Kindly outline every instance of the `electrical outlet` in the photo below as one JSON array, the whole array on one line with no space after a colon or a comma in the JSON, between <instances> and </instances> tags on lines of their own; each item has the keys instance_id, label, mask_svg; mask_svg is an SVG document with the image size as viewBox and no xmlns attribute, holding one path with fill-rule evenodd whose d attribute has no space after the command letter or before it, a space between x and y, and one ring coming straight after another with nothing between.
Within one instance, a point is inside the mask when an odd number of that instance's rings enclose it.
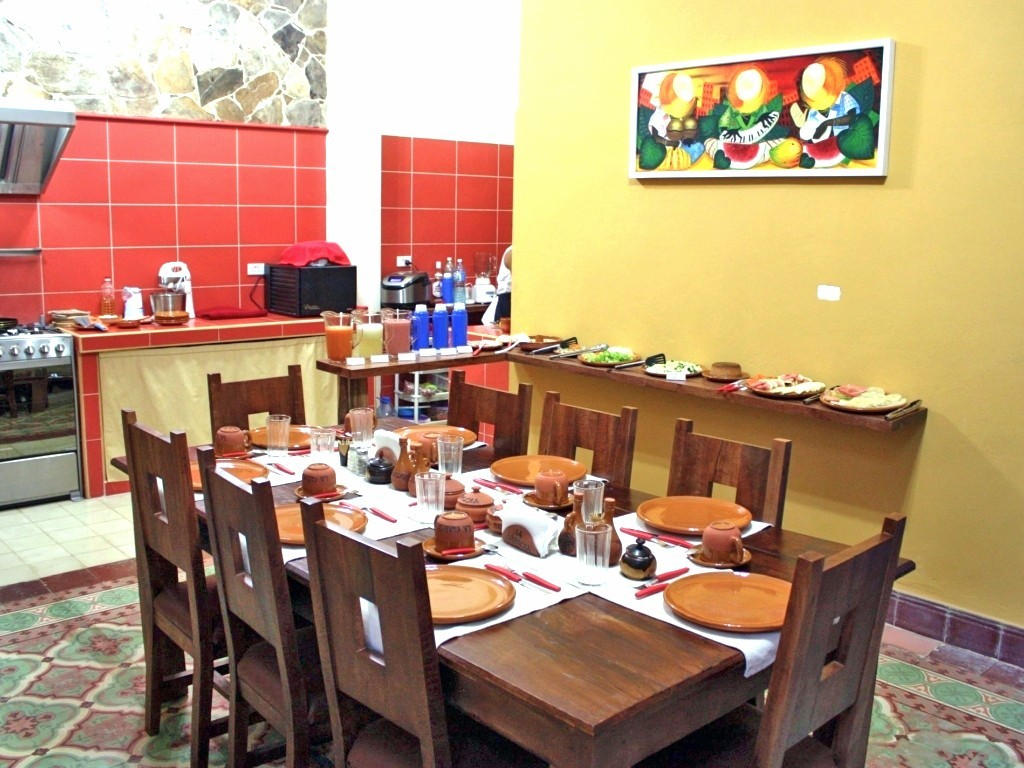
<instances>
[{"instance_id":1,"label":"electrical outlet","mask_svg":"<svg viewBox=\"0 0 1024 768\"><path fill-rule=\"evenodd\" d=\"M401 255L396 258L396 267L401 268L407 267L411 267L413 262L411 255Z\"/></svg>"},{"instance_id":2,"label":"electrical outlet","mask_svg":"<svg viewBox=\"0 0 1024 768\"><path fill-rule=\"evenodd\" d=\"M265 263L247 263L247 275L252 276L261 276L265 274Z\"/></svg>"}]
</instances>

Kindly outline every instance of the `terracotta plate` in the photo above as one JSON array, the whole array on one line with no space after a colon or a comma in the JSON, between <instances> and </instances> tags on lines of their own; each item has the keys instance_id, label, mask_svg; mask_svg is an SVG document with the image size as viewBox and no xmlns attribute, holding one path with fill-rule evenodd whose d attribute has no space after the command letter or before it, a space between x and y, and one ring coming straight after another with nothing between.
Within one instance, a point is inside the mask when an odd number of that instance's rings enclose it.
<instances>
[{"instance_id":1,"label":"terracotta plate","mask_svg":"<svg viewBox=\"0 0 1024 768\"><path fill-rule=\"evenodd\" d=\"M410 443L419 443L419 437L423 434L431 432L436 432L440 434L450 434L459 435L463 437L465 447L476 441L477 437L476 433L468 429L455 426L442 425L422 425L403 427L395 430L395 433L399 438L404 437L408 439Z\"/></svg>"},{"instance_id":2,"label":"terracotta plate","mask_svg":"<svg viewBox=\"0 0 1024 768\"><path fill-rule=\"evenodd\" d=\"M729 569L742 567L750 563L752 558L752 552L748 549L744 549L742 561L738 563L714 561L705 559L702 547L698 546L687 553L687 557L696 564L705 567L720 569Z\"/></svg>"},{"instance_id":3,"label":"terracotta plate","mask_svg":"<svg viewBox=\"0 0 1024 768\"><path fill-rule=\"evenodd\" d=\"M310 441L311 427L302 425L293 425L289 427L288 450L294 450L308 448L310 447ZM250 430L250 436L253 447L267 448L267 431L265 427L260 427Z\"/></svg>"},{"instance_id":4,"label":"terracotta plate","mask_svg":"<svg viewBox=\"0 0 1024 768\"><path fill-rule=\"evenodd\" d=\"M287 545L304 546L305 543L300 504L292 503L275 507L281 543ZM362 511L344 508L330 504L324 504L324 510L325 518L340 527L359 533L364 532L368 521L366 516Z\"/></svg>"},{"instance_id":5,"label":"terracotta plate","mask_svg":"<svg viewBox=\"0 0 1024 768\"><path fill-rule=\"evenodd\" d=\"M555 511L565 509L572 507L572 501L571 497L567 497L563 503L550 504L542 502L536 495L536 492L529 492L524 495L523 500L527 505L547 511Z\"/></svg>"},{"instance_id":6,"label":"terracotta plate","mask_svg":"<svg viewBox=\"0 0 1024 768\"><path fill-rule=\"evenodd\" d=\"M820 403L838 410L860 413L887 413L902 407L908 403L907 399L903 398L891 404L877 406L859 407L855 405L851 405L849 401L833 393L832 388L822 393Z\"/></svg>"},{"instance_id":7,"label":"terracotta plate","mask_svg":"<svg viewBox=\"0 0 1024 768\"><path fill-rule=\"evenodd\" d=\"M515 600L515 590L513 584L503 576L483 569L442 565L427 565L426 569L427 581L433 620L435 624L453 624L473 621L489 617L509 608Z\"/></svg>"},{"instance_id":8,"label":"terracotta plate","mask_svg":"<svg viewBox=\"0 0 1024 768\"><path fill-rule=\"evenodd\" d=\"M484 542L479 539L474 539L474 552L448 555L437 549L434 537L431 537L423 542L423 550L430 556L437 559L448 562L461 560L476 557L485 553Z\"/></svg>"},{"instance_id":9,"label":"terracotta plate","mask_svg":"<svg viewBox=\"0 0 1024 768\"><path fill-rule=\"evenodd\" d=\"M301 499L308 496L300 484L295 490L296 496ZM340 495L346 494L348 490L346 486L339 484L335 486L335 492ZM324 492L328 494L332 492Z\"/></svg>"},{"instance_id":10,"label":"terracotta plate","mask_svg":"<svg viewBox=\"0 0 1024 768\"><path fill-rule=\"evenodd\" d=\"M519 349L526 351L530 351L562 342L562 337L549 336L545 335L530 335L530 341L526 342L522 342L518 345Z\"/></svg>"},{"instance_id":11,"label":"terracotta plate","mask_svg":"<svg viewBox=\"0 0 1024 768\"><path fill-rule=\"evenodd\" d=\"M752 516L747 509L735 503L713 498L694 496L669 496L646 501L639 505L636 511L638 517L652 527L665 531L700 536L709 523L720 520L728 520L741 529L750 523Z\"/></svg>"},{"instance_id":12,"label":"terracotta plate","mask_svg":"<svg viewBox=\"0 0 1024 768\"><path fill-rule=\"evenodd\" d=\"M749 378L749 374L743 371L737 376L715 376L709 369L705 369L701 374L702 377L710 381L720 383L730 383L744 379Z\"/></svg>"},{"instance_id":13,"label":"terracotta plate","mask_svg":"<svg viewBox=\"0 0 1024 768\"><path fill-rule=\"evenodd\" d=\"M255 478L268 476L270 470L261 464L245 459L216 459L217 468L224 469L236 477L246 482L250 482ZM202 491L202 486L199 468L198 459L190 461L191 477L194 491Z\"/></svg>"},{"instance_id":14,"label":"terracotta plate","mask_svg":"<svg viewBox=\"0 0 1024 768\"><path fill-rule=\"evenodd\" d=\"M788 582L761 574L724 572L693 575L672 582L664 593L665 602L673 612L683 619L711 628L744 633L766 632L780 629L783 625L791 588Z\"/></svg>"},{"instance_id":15,"label":"terracotta plate","mask_svg":"<svg viewBox=\"0 0 1024 768\"><path fill-rule=\"evenodd\" d=\"M504 458L493 463L490 468L492 473L500 480L518 485L533 486L536 475L546 469L560 469L565 473L567 482L574 482L584 477L587 471L584 465L574 460L561 457L545 455L525 455Z\"/></svg>"}]
</instances>

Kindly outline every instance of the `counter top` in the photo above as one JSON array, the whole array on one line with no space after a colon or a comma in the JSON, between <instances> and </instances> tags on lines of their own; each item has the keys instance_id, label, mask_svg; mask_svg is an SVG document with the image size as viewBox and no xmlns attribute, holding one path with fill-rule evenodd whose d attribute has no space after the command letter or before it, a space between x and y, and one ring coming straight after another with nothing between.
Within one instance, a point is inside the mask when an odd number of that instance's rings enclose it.
<instances>
[{"instance_id":1,"label":"counter top","mask_svg":"<svg viewBox=\"0 0 1024 768\"><path fill-rule=\"evenodd\" d=\"M297 318L283 315L269 314L263 317L210 320L195 318L181 325L163 326L151 323L131 329L112 327L106 332L81 329L67 329L75 338L79 354L89 354L115 350L192 345L322 335L324 330L322 317L309 317Z\"/></svg>"}]
</instances>

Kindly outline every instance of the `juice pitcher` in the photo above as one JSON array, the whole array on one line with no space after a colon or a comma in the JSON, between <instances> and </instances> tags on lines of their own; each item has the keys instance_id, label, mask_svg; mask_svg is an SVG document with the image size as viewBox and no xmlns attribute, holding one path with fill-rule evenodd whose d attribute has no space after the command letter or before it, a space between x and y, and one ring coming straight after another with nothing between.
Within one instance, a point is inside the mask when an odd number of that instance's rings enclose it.
<instances>
[{"instance_id":1,"label":"juice pitcher","mask_svg":"<svg viewBox=\"0 0 1024 768\"><path fill-rule=\"evenodd\" d=\"M328 311L322 313L325 323L326 349L328 358L333 361L342 362L353 355L353 345L358 343L360 339L360 329L351 314Z\"/></svg>"},{"instance_id":2,"label":"juice pitcher","mask_svg":"<svg viewBox=\"0 0 1024 768\"><path fill-rule=\"evenodd\" d=\"M357 357L367 357L381 354L383 350L383 325L381 313L357 309L352 312L354 322L359 329L353 342L352 354Z\"/></svg>"}]
</instances>

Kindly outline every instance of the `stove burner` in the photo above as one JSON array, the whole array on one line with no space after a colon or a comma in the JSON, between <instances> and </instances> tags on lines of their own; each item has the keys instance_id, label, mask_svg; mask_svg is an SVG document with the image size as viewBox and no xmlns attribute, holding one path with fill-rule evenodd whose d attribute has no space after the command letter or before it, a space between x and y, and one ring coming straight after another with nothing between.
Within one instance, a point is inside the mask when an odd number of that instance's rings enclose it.
<instances>
[{"instance_id":1,"label":"stove burner","mask_svg":"<svg viewBox=\"0 0 1024 768\"><path fill-rule=\"evenodd\" d=\"M19 325L0 332L0 335L10 336L15 337L20 336L62 333L58 327L51 325L44 325L37 322L32 324Z\"/></svg>"}]
</instances>

